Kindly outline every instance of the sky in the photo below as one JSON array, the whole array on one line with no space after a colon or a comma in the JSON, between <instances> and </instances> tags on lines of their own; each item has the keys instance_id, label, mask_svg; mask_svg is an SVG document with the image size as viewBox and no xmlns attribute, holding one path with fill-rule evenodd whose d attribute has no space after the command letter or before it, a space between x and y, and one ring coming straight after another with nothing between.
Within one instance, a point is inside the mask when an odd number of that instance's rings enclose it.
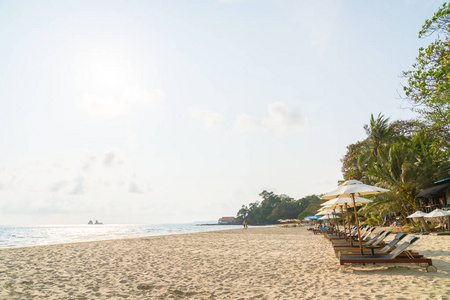
<instances>
[{"instance_id":1,"label":"sky","mask_svg":"<svg viewBox=\"0 0 450 300\"><path fill-rule=\"evenodd\" d=\"M0 225L52 224L83 224L96 219L105 223L132 223L155 224L216 220L223 216L235 216L241 206L260 200L259 193L265 190L299 199L308 195L325 193L335 188L342 177L340 159L346 154L346 146L365 138L364 124L368 124L371 114L383 114L393 120L414 118L407 101L401 99L403 79L402 71L410 70L420 47L430 44L434 38L418 39L418 33L425 20L432 17L444 1L399 0L395 1L268 1L264 0L158 1L0 1Z\"/></svg>"}]
</instances>

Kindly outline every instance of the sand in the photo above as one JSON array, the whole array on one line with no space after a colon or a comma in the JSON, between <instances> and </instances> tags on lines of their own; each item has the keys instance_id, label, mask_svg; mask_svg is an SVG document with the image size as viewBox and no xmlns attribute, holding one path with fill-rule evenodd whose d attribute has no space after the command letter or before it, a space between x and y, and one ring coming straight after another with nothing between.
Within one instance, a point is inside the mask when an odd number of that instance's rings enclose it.
<instances>
[{"instance_id":1,"label":"sand","mask_svg":"<svg viewBox=\"0 0 450 300\"><path fill-rule=\"evenodd\" d=\"M431 258L438 269L437 273L427 273L424 268L416 265L393 267L375 267L349 266L342 272L329 242L322 235L315 235L303 228L265 228L240 229L203 233L174 235L71 244L17 248L0 250L0 299L184 299L327 299L450 299L450 236L422 236L413 249Z\"/></svg>"}]
</instances>

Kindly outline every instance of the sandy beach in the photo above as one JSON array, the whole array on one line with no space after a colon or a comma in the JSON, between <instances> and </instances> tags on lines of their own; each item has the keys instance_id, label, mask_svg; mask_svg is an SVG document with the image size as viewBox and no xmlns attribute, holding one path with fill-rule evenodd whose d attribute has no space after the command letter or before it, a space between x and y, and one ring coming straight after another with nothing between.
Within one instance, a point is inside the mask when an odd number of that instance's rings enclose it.
<instances>
[{"instance_id":1,"label":"sandy beach","mask_svg":"<svg viewBox=\"0 0 450 300\"><path fill-rule=\"evenodd\" d=\"M202 233L174 235L71 244L31 247L0 250L0 299L179 299L183 298L200 299L387 299L450 299L450 236L421 236L413 249L432 259L438 271L434 273L427 273L423 267L414 266L378 267L349 266L342 271L329 243L324 237L310 233L304 228L290 228L266 227L245 230L239 229Z\"/></svg>"}]
</instances>

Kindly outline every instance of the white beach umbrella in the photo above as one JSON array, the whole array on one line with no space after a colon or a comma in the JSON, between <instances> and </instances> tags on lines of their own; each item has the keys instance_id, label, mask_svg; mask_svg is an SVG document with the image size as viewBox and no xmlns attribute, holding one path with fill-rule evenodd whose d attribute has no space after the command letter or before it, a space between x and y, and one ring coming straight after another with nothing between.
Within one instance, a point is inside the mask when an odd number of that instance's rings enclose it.
<instances>
[{"instance_id":1,"label":"white beach umbrella","mask_svg":"<svg viewBox=\"0 0 450 300\"><path fill-rule=\"evenodd\" d=\"M389 190L382 188L377 187L364 184L357 180L348 180L336 189L328 193L321 198L325 200L336 198L352 197L353 199L358 196L368 195L380 193L388 192Z\"/></svg>"},{"instance_id":2,"label":"white beach umbrella","mask_svg":"<svg viewBox=\"0 0 450 300\"><path fill-rule=\"evenodd\" d=\"M339 230L339 226L337 220L335 219L340 217L335 214L344 210L338 209L337 210L333 207L334 208L325 207L323 207L317 211L319 212L315 214L318 216L322 215L323 217L318 219L321 220L328 220L333 218L333 215L336 222L337 229ZM324 218L325 216L327 218Z\"/></svg>"},{"instance_id":3,"label":"white beach umbrella","mask_svg":"<svg viewBox=\"0 0 450 300\"><path fill-rule=\"evenodd\" d=\"M324 215L320 218L318 219L321 220L327 220L333 218L334 215L332 214L327 214L325 215ZM340 218L339 216L335 216L336 218Z\"/></svg>"},{"instance_id":4,"label":"white beach umbrella","mask_svg":"<svg viewBox=\"0 0 450 300\"><path fill-rule=\"evenodd\" d=\"M345 203L350 204L354 203L353 202L352 198L348 197L343 197L345 198L335 198L327 201L319 205L324 206L341 206L345 204ZM355 197L355 203L362 205L364 203L369 203L374 201L365 198L359 197Z\"/></svg>"},{"instance_id":5,"label":"white beach umbrella","mask_svg":"<svg viewBox=\"0 0 450 300\"><path fill-rule=\"evenodd\" d=\"M338 212L342 214L344 231L346 240L347 240L346 229L344 221L345 220L344 213L345 211L347 214L347 218L349 230L350 233L349 214L347 209L351 207L355 207L353 205L352 198L334 198L320 205L324 206L319 210L319 212L332 210L336 212L337 213ZM356 206L360 206L364 203L372 202L372 200L367 199L359 197L356 197L358 202L355 203ZM350 242L353 244L353 241Z\"/></svg>"},{"instance_id":6,"label":"white beach umbrella","mask_svg":"<svg viewBox=\"0 0 450 300\"><path fill-rule=\"evenodd\" d=\"M350 207L354 207L353 203L353 199L349 197L344 197L342 198L335 198L327 201L321 204L321 206L332 207L338 207L342 209L344 207L346 208ZM355 204L356 206L360 206L364 204L365 203L374 202L371 200L360 197L355 197ZM349 220L349 214L347 210L347 220L348 222ZM346 230L345 223L344 225L344 230L345 234L346 234ZM343 221L345 219L344 217L344 213L342 212ZM350 227L349 221L348 223L349 230L350 232ZM345 235L345 236L347 240L347 236Z\"/></svg>"},{"instance_id":7,"label":"white beach umbrella","mask_svg":"<svg viewBox=\"0 0 450 300\"><path fill-rule=\"evenodd\" d=\"M435 209L435 210L429 213L422 217L427 218L440 218L440 222L443 223L443 217L450 216L450 212L439 209Z\"/></svg>"},{"instance_id":8,"label":"white beach umbrella","mask_svg":"<svg viewBox=\"0 0 450 300\"><path fill-rule=\"evenodd\" d=\"M351 197L352 199L353 206L356 206L356 201L355 197L359 196L375 194L387 192L390 190L364 184L362 182L355 180L347 180L340 186L336 189L328 193L321 198L326 200L336 198L342 198ZM357 214L356 207L354 210L356 223L359 242L360 249L362 256L363 254L361 236L359 228L359 222Z\"/></svg>"},{"instance_id":9,"label":"white beach umbrella","mask_svg":"<svg viewBox=\"0 0 450 300\"><path fill-rule=\"evenodd\" d=\"M428 215L427 214L421 211L416 211L416 212L406 217L409 218L420 218L426 216L424 215Z\"/></svg>"},{"instance_id":10,"label":"white beach umbrella","mask_svg":"<svg viewBox=\"0 0 450 300\"><path fill-rule=\"evenodd\" d=\"M409 218L414 218L419 219L423 227L423 230L427 232L429 231L429 229L428 225L424 219L424 215L425 216L428 214L421 211L416 211L416 212L406 217Z\"/></svg>"},{"instance_id":11,"label":"white beach umbrella","mask_svg":"<svg viewBox=\"0 0 450 300\"><path fill-rule=\"evenodd\" d=\"M449 216L450 214L450 212L445 211L440 209L435 209L435 210L423 216L424 217L426 218L439 217Z\"/></svg>"},{"instance_id":12,"label":"white beach umbrella","mask_svg":"<svg viewBox=\"0 0 450 300\"><path fill-rule=\"evenodd\" d=\"M332 211L334 211L336 213L341 213L341 212L346 210L344 209L336 209L336 207L325 207L321 209L320 209L316 215L319 215L328 214Z\"/></svg>"}]
</instances>

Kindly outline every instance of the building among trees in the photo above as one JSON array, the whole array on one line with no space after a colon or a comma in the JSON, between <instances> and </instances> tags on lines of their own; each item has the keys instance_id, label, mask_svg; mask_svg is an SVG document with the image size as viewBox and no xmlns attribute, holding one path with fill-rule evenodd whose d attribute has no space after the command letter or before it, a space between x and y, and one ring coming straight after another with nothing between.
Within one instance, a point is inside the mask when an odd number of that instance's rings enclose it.
<instances>
[{"instance_id":1,"label":"building among trees","mask_svg":"<svg viewBox=\"0 0 450 300\"><path fill-rule=\"evenodd\" d=\"M235 224L236 219L233 217L223 217L218 220L218 224L222 225L231 224Z\"/></svg>"}]
</instances>

